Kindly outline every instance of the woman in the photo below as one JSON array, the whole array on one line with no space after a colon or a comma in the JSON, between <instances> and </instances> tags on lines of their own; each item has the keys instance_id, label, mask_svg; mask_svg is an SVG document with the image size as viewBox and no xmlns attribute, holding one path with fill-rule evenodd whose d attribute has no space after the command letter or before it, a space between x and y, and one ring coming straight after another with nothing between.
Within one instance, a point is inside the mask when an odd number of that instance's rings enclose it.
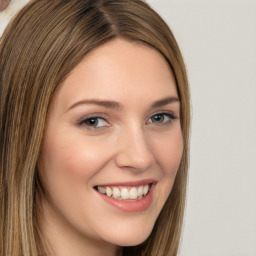
<instances>
[{"instance_id":1,"label":"woman","mask_svg":"<svg viewBox=\"0 0 256 256\"><path fill-rule=\"evenodd\" d=\"M170 30L161 18L144 1L130 0L84 0L37 0L31 2L22 10L5 31L0 44L1 128L0 229L0 255L173 255L177 255L184 211L188 158L189 114L189 95L185 67L177 44Z\"/></svg>"}]
</instances>

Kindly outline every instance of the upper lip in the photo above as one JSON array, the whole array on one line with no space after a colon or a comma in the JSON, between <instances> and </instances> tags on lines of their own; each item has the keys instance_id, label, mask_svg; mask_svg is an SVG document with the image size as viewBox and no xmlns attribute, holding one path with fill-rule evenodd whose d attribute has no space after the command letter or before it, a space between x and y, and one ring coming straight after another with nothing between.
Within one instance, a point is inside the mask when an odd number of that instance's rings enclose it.
<instances>
[{"instance_id":1,"label":"upper lip","mask_svg":"<svg viewBox=\"0 0 256 256\"><path fill-rule=\"evenodd\" d=\"M154 179L146 179L142 180L132 181L120 182L106 183L98 185L96 186L137 186L146 185L151 183L155 183L158 182Z\"/></svg>"}]
</instances>

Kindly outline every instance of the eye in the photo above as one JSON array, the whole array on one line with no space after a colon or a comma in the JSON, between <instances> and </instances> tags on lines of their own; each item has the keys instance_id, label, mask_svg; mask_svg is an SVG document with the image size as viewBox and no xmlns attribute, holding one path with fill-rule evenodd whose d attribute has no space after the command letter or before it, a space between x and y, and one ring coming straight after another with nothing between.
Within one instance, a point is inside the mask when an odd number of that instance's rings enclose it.
<instances>
[{"instance_id":1,"label":"eye","mask_svg":"<svg viewBox=\"0 0 256 256\"><path fill-rule=\"evenodd\" d=\"M173 114L169 113L158 113L156 114L151 117L150 116L149 123L153 124L162 125L163 125L171 123L173 119L177 119L176 118Z\"/></svg>"},{"instance_id":2,"label":"eye","mask_svg":"<svg viewBox=\"0 0 256 256\"><path fill-rule=\"evenodd\" d=\"M102 117L92 116L94 117L85 118L87 119L82 120L79 124L83 126L86 126L86 128L91 129L103 128L111 125L106 121L106 119Z\"/></svg>"}]
</instances>

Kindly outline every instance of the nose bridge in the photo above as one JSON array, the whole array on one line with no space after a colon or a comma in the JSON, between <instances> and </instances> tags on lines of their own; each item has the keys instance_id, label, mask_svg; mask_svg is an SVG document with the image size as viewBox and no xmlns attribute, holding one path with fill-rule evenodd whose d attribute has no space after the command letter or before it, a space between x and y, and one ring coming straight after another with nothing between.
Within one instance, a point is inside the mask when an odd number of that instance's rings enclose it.
<instances>
[{"instance_id":1,"label":"nose bridge","mask_svg":"<svg viewBox=\"0 0 256 256\"><path fill-rule=\"evenodd\" d=\"M116 162L119 167L129 167L133 168L137 170L143 170L149 167L153 163L154 159L153 154L151 150L150 144L144 130L142 126L136 125L131 125L121 131L119 135L119 151L116 157Z\"/></svg>"}]
</instances>

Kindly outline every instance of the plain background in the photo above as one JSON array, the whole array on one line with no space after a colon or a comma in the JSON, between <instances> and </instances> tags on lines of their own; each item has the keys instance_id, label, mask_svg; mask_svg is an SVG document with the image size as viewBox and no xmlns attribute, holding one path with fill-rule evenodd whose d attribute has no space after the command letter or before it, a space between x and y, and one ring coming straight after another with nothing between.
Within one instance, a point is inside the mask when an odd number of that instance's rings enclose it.
<instances>
[{"instance_id":1,"label":"plain background","mask_svg":"<svg viewBox=\"0 0 256 256\"><path fill-rule=\"evenodd\" d=\"M201 1L191 0L148 0L147 2L164 18L171 28L180 46L186 62L190 83L193 112L192 117L191 158L186 215L183 236L179 256L256 256L256 110L256 1L208 0ZM0 14L0 34L6 24L6 16ZM17 5L21 5L22 0L13 0Z\"/></svg>"}]
</instances>

